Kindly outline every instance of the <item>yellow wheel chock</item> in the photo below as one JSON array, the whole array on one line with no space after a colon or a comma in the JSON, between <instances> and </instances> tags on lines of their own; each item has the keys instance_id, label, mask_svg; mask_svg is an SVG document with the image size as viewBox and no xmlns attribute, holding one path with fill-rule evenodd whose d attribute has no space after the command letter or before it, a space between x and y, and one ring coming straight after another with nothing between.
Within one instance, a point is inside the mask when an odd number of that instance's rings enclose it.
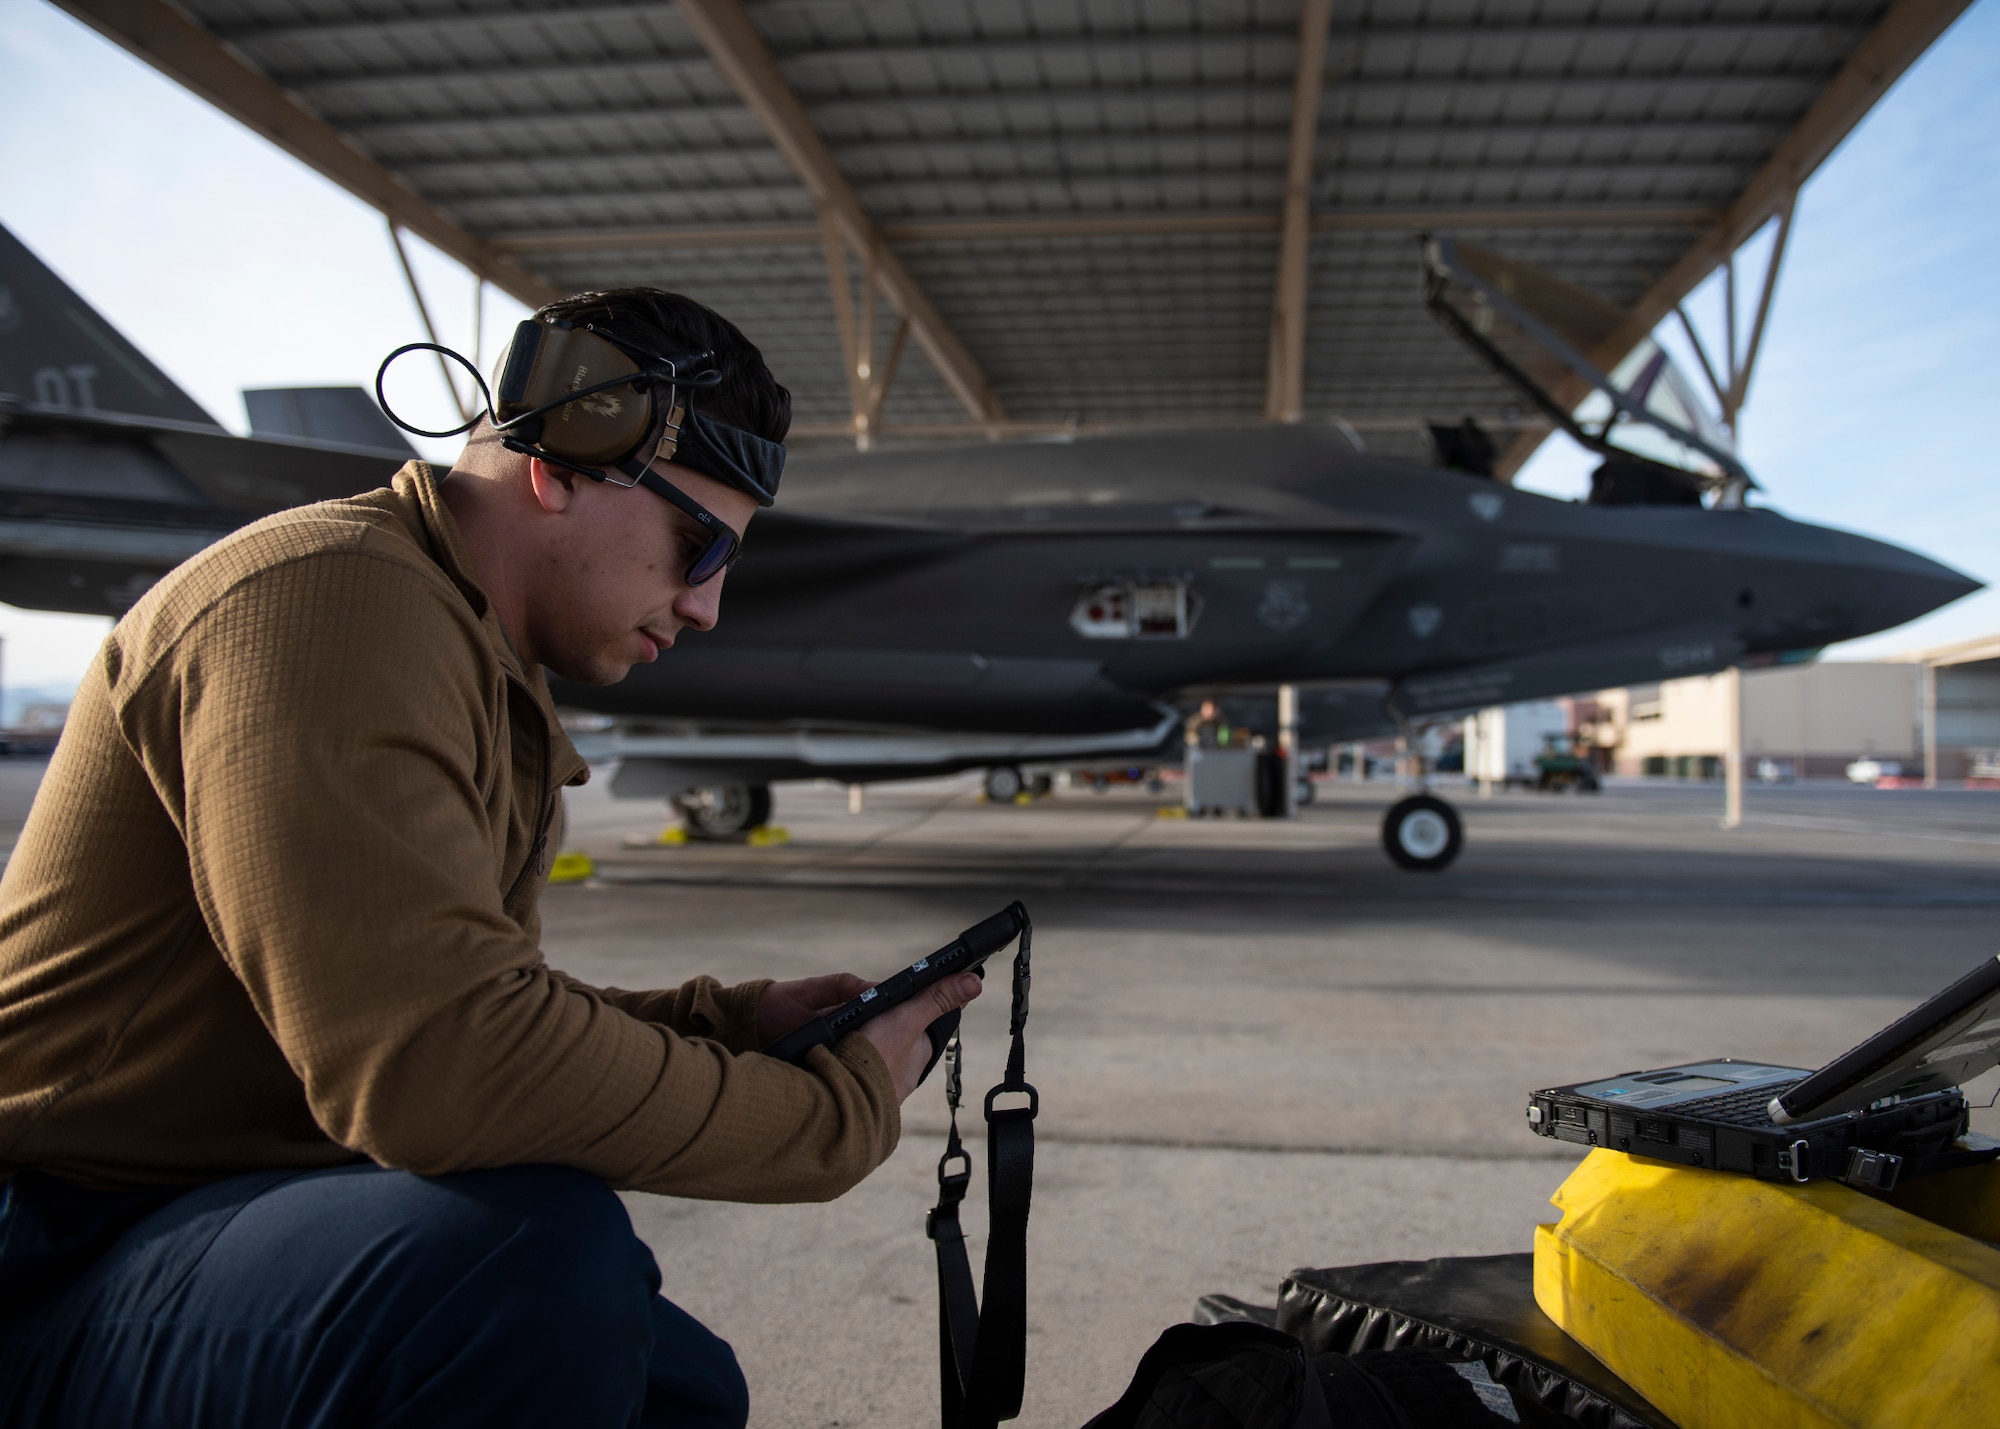
<instances>
[{"instance_id":1,"label":"yellow wheel chock","mask_svg":"<svg viewBox=\"0 0 2000 1429\"><path fill-rule=\"evenodd\" d=\"M656 836L628 835L624 841L624 847L631 848L674 847L683 846L690 841L685 827L671 824L663 827Z\"/></svg>"},{"instance_id":2,"label":"yellow wheel chock","mask_svg":"<svg viewBox=\"0 0 2000 1429\"><path fill-rule=\"evenodd\" d=\"M559 852L552 865L548 880L549 884L565 884L581 882L593 876L595 871L594 862L588 854L574 851Z\"/></svg>"},{"instance_id":3,"label":"yellow wheel chock","mask_svg":"<svg viewBox=\"0 0 2000 1429\"><path fill-rule=\"evenodd\" d=\"M2000 1252L1986 1242L2000 1239L2000 1164L1940 1173L1883 1196L1868 1195L1831 1180L1794 1185L1677 1166L1599 1148L1591 1153L1552 1198L1563 1217L1535 1232L1534 1294L1544 1313L1683 1429L1915 1429L1919 1426L2000 1426Z\"/></svg>"}]
</instances>

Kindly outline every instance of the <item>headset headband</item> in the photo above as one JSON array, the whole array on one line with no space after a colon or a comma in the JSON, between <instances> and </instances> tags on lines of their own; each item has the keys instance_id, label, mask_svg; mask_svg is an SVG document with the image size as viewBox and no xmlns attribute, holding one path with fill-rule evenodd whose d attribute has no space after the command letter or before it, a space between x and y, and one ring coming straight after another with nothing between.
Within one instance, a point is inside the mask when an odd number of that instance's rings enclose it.
<instances>
[{"instance_id":1,"label":"headset headband","mask_svg":"<svg viewBox=\"0 0 2000 1429\"><path fill-rule=\"evenodd\" d=\"M693 391L721 381L706 352L672 360L595 327L522 320L498 366L498 393L491 391L472 363L453 350L431 343L408 344L389 355L378 370L375 395L395 425L419 435L442 438L467 432L478 418L450 431L432 432L410 426L390 411L382 387L387 368L398 357L413 350L436 350L470 370L486 400L487 416L506 447L598 479L629 487L657 460L671 460L751 495L761 507L773 505L784 464L784 447L701 414L693 408Z\"/></svg>"}]
</instances>

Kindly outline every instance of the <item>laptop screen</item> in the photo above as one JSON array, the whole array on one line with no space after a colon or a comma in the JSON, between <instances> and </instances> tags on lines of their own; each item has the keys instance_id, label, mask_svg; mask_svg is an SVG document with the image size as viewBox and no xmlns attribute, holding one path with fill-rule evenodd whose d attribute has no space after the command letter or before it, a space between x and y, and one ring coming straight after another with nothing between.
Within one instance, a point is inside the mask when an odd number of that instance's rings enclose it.
<instances>
[{"instance_id":1,"label":"laptop screen","mask_svg":"<svg viewBox=\"0 0 2000 1429\"><path fill-rule=\"evenodd\" d=\"M1780 1124L1860 1110L1885 1099L1913 1097L1959 1085L2000 1063L2000 959L1989 959L1927 1002L1775 1098L1769 1111Z\"/></svg>"}]
</instances>

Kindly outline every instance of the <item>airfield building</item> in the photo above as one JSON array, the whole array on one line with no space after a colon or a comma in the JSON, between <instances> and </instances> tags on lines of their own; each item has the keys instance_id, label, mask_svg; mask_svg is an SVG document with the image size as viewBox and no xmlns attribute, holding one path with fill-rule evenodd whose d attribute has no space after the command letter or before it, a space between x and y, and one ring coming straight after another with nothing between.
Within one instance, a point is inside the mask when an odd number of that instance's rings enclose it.
<instances>
[{"instance_id":1,"label":"airfield building","mask_svg":"<svg viewBox=\"0 0 2000 1429\"><path fill-rule=\"evenodd\" d=\"M1896 765L1908 776L1934 771L1940 782L2000 780L2000 635L1873 661L1833 661L1696 677L1606 691L1571 703L1573 724L1599 752L1599 763L1614 773L1685 778L1720 778L1728 745L1731 698L1740 698L1741 749L1747 777L1839 778L1853 762L1865 759Z\"/></svg>"}]
</instances>

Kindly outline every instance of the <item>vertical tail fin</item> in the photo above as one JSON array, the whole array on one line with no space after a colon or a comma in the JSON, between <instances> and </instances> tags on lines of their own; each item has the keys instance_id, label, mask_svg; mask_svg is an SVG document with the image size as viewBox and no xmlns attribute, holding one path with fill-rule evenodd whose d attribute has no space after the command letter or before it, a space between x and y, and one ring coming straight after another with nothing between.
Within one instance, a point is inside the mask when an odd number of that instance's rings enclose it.
<instances>
[{"instance_id":1,"label":"vertical tail fin","mask_svg":"<svg viewBox=\"0 0 2000 1429\"><path fill-rule=\"evenodd\" d=\"M365 390L357 386L244 389L242 393L253 436L289 437L417 456L416 450Z\"/></svg>"},{"instance_id":2,"label":"vertical tail fin","mask_svg":"<svg viewBox=\"0 0 2000 1429\"><path fill-rule=\"evenodd\" d=\"M218 426L207 412L111 326L4 227L0 225L0 393L44 407L160 418Z\"/></svg>"}]
</instances>

